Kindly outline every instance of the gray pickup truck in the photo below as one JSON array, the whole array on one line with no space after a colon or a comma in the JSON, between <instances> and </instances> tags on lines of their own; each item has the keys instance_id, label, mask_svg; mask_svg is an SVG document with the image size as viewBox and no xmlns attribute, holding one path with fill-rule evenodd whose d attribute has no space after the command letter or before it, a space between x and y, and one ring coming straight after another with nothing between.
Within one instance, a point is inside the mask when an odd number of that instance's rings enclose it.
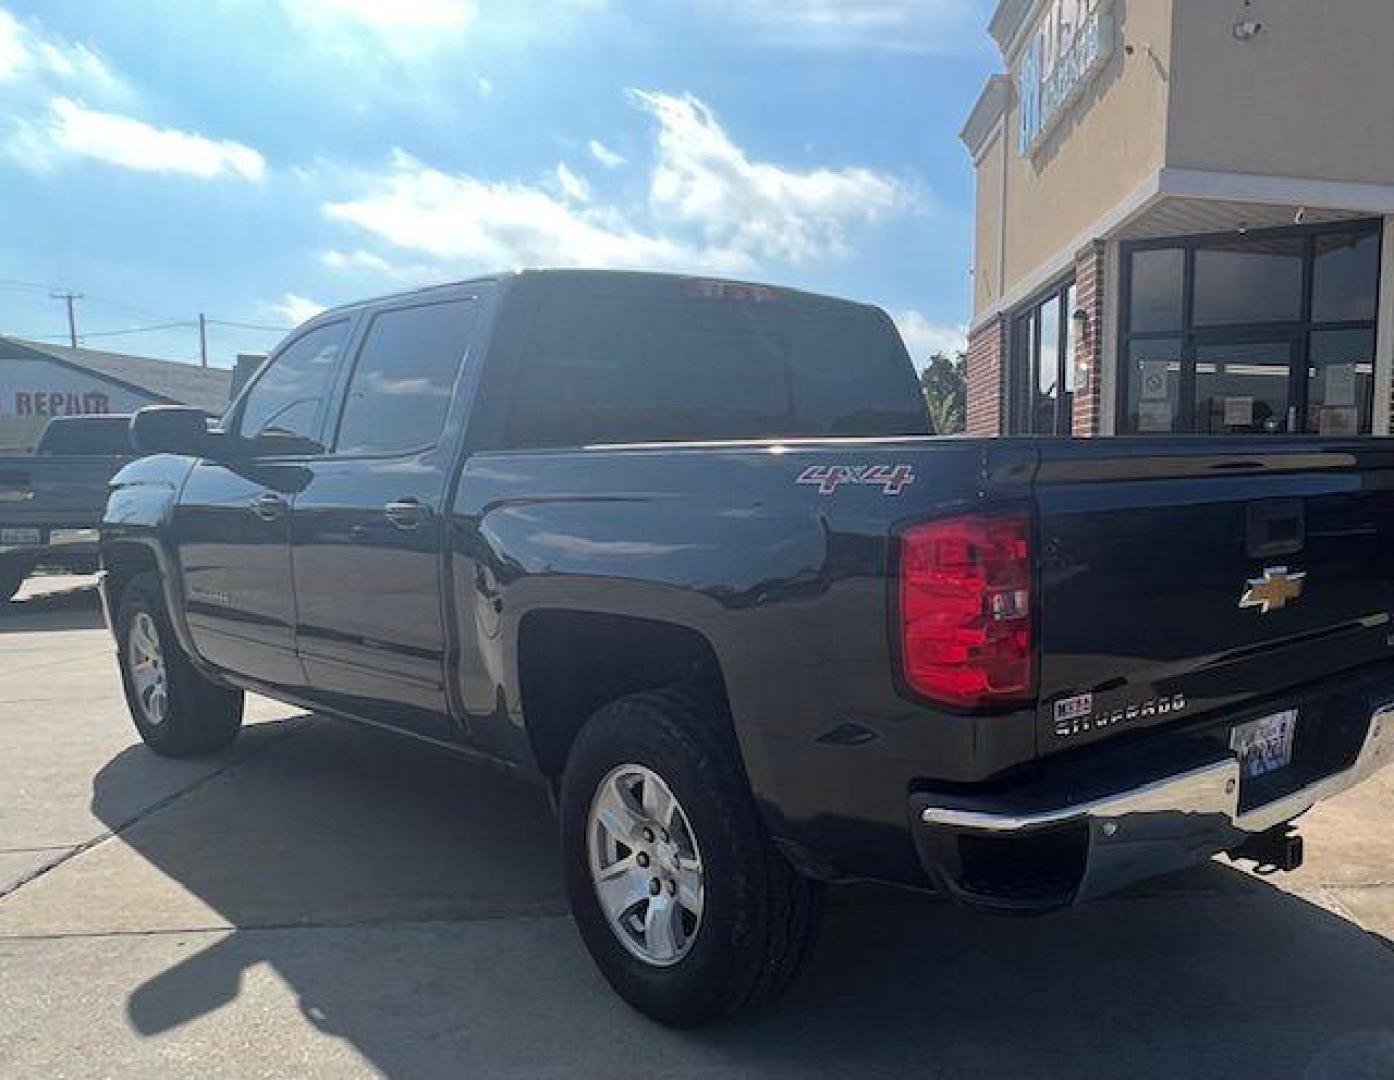
<instances>
[{"instance_id":1,"label":"gray pickup truck","mask_svg":"<svg viewBox=\"0 0 1394 1080\"><path fill-rule=\"evenodd\" d=\"M108 481L134 455L129 436L130 415L56 417L48 423L33 454L0 457L0 603L13 597L29 574L41 564L79 573L95 572L97 565L97 528L108 493Z\"/></svg>"}]
</instances>

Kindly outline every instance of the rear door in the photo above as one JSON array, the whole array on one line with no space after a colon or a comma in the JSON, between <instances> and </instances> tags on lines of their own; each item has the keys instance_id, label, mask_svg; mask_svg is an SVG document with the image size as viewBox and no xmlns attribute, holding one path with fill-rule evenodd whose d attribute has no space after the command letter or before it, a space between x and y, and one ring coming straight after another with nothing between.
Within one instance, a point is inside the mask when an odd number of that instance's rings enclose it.
<instances>
[{"instance_id":1,"label":"rear door","mask_svg":"<svg viewBox=\"0 0 1394 1080\"><path fill-rule=\"evenodd\" d=\"M442 582L443 509L461 423L455 392L469 359L484 296L476 289L442 294L371 312L345 386L332 452L310 463L310 481L295 501L293 546L298 646L313 693L323 701L357 714L438 738L454 736L444 679L446 644Z\"/></svg>"},{"instance_id":2,"label":"rear door","mask_svg":"<svg viewBox=\"0 0 1394 1080\"><path fill-rule=\"evenodd\" d=\"M294 648L294 605L289 547L291 507L296 494L305 484L312 452L244 460L234 465L201 460L191 472L176 508L173 532L183 573L188 624L199 654L218 666L277 685L296 687L305 682ZM263 368L229 420L229 428L246 436L275 431L309 440L305 448L322 441L328 402L342 353L351 332L350 319L340 319L316 326L290 340Z\"/></svg>"},{"instance_id":3,"label":"rear door","mask_svg":"<svg viewBox=\"0 0 1394 1080\"><path fill-rule=\"evenodd\" d=\"M1339 444L1314 440L1252 443L1247 453L1232 440L1116 441L1107 456L1066 446L1045 447L1037 481L1041 560L1041 748L1048 752L1218 708L1236 708L1293 687L1394 656L1390 619L1394 596L1394 443L1368 439Z\"/></svg>"}]
</instances>

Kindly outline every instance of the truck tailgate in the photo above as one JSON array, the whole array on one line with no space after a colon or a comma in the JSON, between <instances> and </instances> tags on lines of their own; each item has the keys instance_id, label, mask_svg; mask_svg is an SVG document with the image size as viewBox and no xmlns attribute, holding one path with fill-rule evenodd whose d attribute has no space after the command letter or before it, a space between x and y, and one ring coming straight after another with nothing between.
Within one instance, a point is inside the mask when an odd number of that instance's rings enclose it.
<instances>
[{"instance_id":1,"label":"truck tailgate","mask_svg":"<svg viewBox=\"0 0 1394 1080\"><path fill-rule=\"evenodd\" d=\"M1040 583L1039 750L1043 755L1217 709L1234 709L1301 684L1394 656L1394 440L1372 439L1338 443L1291 440L1238 447L1231 439L1173 442L1118 440L1116 454L1087 454L1068 444L1042 444L1035 488L1039 519Z\"/></svg>"},{"instance_id":2,"label":"truck tailgate","mask_svg":"<svg viewBox=\"0 0 1394 1080\"><path fill-rule=\"evenodd\" d=\"M7 526L95 527L106 499L108 481L127 459L109 456L61 456L25 455L0 457L0 524Z\"/></svg>"}]
</instances>

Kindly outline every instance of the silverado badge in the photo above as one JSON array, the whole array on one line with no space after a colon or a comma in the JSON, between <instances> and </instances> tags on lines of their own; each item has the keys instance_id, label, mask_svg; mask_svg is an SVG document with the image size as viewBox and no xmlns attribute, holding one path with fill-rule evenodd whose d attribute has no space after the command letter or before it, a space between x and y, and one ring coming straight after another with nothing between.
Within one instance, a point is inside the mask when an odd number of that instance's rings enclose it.
<instances>
[{"instance_id":1,"label":"silverado badge","mask_svg":"<svg viewBox=\"0 0 1394 1080\"><path fill-rule=\"evenodd\" d=\"M1258 607L1261 615L1283 607L1290 601L1296 601L1301 595L1306 572L1290 572L1286 566L1265 567L1262 577L1248 580L1238 604L1240 608Z\"/></svg>"}]
</instances>

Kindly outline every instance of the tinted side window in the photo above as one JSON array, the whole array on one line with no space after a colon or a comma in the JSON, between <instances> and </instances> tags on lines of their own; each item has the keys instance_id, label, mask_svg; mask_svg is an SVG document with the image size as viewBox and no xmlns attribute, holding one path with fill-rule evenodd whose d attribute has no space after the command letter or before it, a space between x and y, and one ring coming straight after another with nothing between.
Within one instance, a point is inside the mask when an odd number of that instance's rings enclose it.
<instances>
[{"instance_id":1,"label":"tinted side window","mask_svg":"<svg viewBox=\"0 0 1394 1080\"><path fill-rule=\"evenodd\" d=\"M318 437L318 418L321 405L331 386L339 355L347 335L348 321L340 321L315 329L293 342L273 359L264 373L255 383L244 400L237 429L240 434L250 437L265 431L276 431L312 439Z\"/></svg>"},{"instance_id":2,"label":"tinted side window","mask_svg":"<svg viewBox=\"0 0 1394 1080\"><path fill-rule=\"evenodd\" d=\"M383 312L374 317L359 354L348 388L336 448L338 453L381 453L417 449L431 445L439 439L476 318L477 302L470 298Z\"/></svg>"},{"instance_id":3,"label":"tinted side window","mask_svg":"<svg viewBox=\"0 0 1394 1080\"><path fill-rule=\"evenodd\" d=\"M838 302L750 301L562 290L543 298L529 315L525 349L503 438L509 447L545 447L633 441L922 434L929 430L924 403L911 364L893 327L870 309Z\"/></svg>"},{"instance_id":4,"label":"tinted side window","mask_svg":"<svg viewBox=\"0 0 1394 1080\"><path fill-rule=\"evenodd\" d=\"M47 455L128 455L134 452L129 437L130 416L84 417L77 420L57 420L49 422L40 439L35 453Z\"/></svg>"}]
</instances>

